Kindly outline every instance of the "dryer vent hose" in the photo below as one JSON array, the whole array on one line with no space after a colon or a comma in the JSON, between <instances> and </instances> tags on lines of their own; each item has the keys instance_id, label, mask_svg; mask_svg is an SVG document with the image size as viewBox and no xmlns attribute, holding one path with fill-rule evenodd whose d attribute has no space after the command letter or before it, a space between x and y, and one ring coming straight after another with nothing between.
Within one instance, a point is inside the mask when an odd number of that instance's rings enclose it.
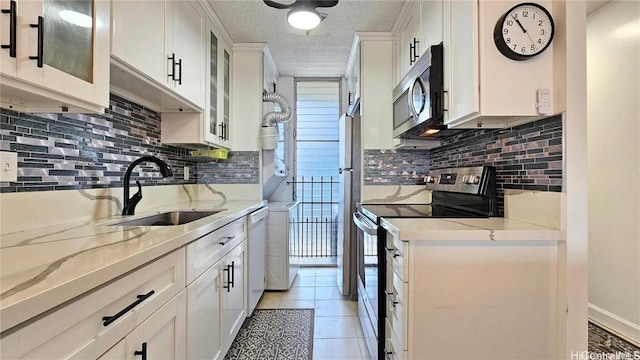
<instances>
[{"instance_id":1,"label":"dryer vent hose","mask_svg":"<svg viewBox=\"0 0 640 360\"><path fill-rule=\"evenodd\" d=\"M277 123L283 123L289 121L292 115L292 110L291 106L287 100L283 95L274 92L268 93L265 90L263 93L263 102L272 102L278 105L281 111L272 111L267 113L263 118L262 127L269 127L273 126Z\"/></svg>"}]
</instances>

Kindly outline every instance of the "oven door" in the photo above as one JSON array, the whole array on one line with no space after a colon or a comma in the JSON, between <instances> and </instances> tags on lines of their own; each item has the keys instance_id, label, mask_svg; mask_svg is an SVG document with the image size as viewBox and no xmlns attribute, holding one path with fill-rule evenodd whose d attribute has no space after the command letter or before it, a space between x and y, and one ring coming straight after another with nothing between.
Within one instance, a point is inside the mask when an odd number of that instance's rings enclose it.
<instances>
[{"instance_id":1,"label":"oven door","mask_svg":"<svg viewBox=\"0 0 640 360\"><path fill-rule=\"evenodd\" d=\"M380 333L379 318L380 314L379 309L379 261L378 226L364 215L358 211L353 214L353 222L358 227L357 238L358 289L358 314L368 351L372 359L378 357L380 344L379 339L383 339L383 334Z\"/></svg>"}]
</instances>

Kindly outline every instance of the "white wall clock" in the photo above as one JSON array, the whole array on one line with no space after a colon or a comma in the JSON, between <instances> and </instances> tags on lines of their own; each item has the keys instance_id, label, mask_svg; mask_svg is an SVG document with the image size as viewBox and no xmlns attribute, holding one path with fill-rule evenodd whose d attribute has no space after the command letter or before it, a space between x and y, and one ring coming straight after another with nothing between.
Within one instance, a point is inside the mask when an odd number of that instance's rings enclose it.
<instances>
[{"instance_id":1,"label":"white wall clock","mask_svg":"<svg viewBox=\"0 0 640 360\"><path fill-rule=\"evenodd\" d=\"M520 3L509 10L498 19L494 31L494 41L498 49L502 54L510 59L520 61L526 60L534 57L540 54L546 50L552 42L554 34L554 24L552 16L543 6L533 3Z\"/></svg>"}]
</instances>

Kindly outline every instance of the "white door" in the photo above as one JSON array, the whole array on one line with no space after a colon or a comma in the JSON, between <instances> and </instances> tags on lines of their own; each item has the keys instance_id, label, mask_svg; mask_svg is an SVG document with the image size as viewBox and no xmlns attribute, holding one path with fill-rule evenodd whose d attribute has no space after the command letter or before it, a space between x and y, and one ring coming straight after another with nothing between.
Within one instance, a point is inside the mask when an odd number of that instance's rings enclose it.
<instances>
[{"instance_id":1,"label":"white door","mask_svg":"<svg viewBox=\"0 0 640 360\"><path fill-rule=\"evenodd\" d=\"M350 205L351 201L352 161L352 122L353 118L343 114L339 121L339 155L340 159L339 180L339 199L340 203L338 207L338 223L337 256L337 285L343 295L350 295L349 270L351 267L349 254L350 242L350 224L351 220Z\"/></svg>"}]
</instances>

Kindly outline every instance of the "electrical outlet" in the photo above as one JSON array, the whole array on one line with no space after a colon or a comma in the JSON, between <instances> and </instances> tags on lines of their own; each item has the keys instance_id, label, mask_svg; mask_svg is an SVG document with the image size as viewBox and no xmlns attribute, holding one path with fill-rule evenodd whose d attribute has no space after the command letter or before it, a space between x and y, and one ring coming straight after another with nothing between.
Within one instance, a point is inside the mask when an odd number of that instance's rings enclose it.
<instances>
[{"instance_id":1,"label":"electrical outlet","mask_svg":"<svg viewBox=\"0 0 640 360\"><path fill-rule=\"evenodd\" d=\"M189 174L190 176L189 171L190 171L188 166L185 166L184 169L184 180L189 180Z\"/></svg>"},{"instance_id":2,"label":"electrical outlet","mask_svg":"<svg viewBox=\"0 0 640 360\"><path fill-rule=\"evenodd\" d=\"M539 88L537 91L537 112L540 114L548 114L552 112L552 103L551 92L549 88Z\"/></svg>"},{"instance_id":3,"label":"electrical outlet","mask_svg":"<svg viewBox=\"0 0 640 360\"><path fill-rule=\"evenodd\" d=\"M17 153L13 152L0 152L0 182L17 182Z\"/></svg>"}]
</instances>

